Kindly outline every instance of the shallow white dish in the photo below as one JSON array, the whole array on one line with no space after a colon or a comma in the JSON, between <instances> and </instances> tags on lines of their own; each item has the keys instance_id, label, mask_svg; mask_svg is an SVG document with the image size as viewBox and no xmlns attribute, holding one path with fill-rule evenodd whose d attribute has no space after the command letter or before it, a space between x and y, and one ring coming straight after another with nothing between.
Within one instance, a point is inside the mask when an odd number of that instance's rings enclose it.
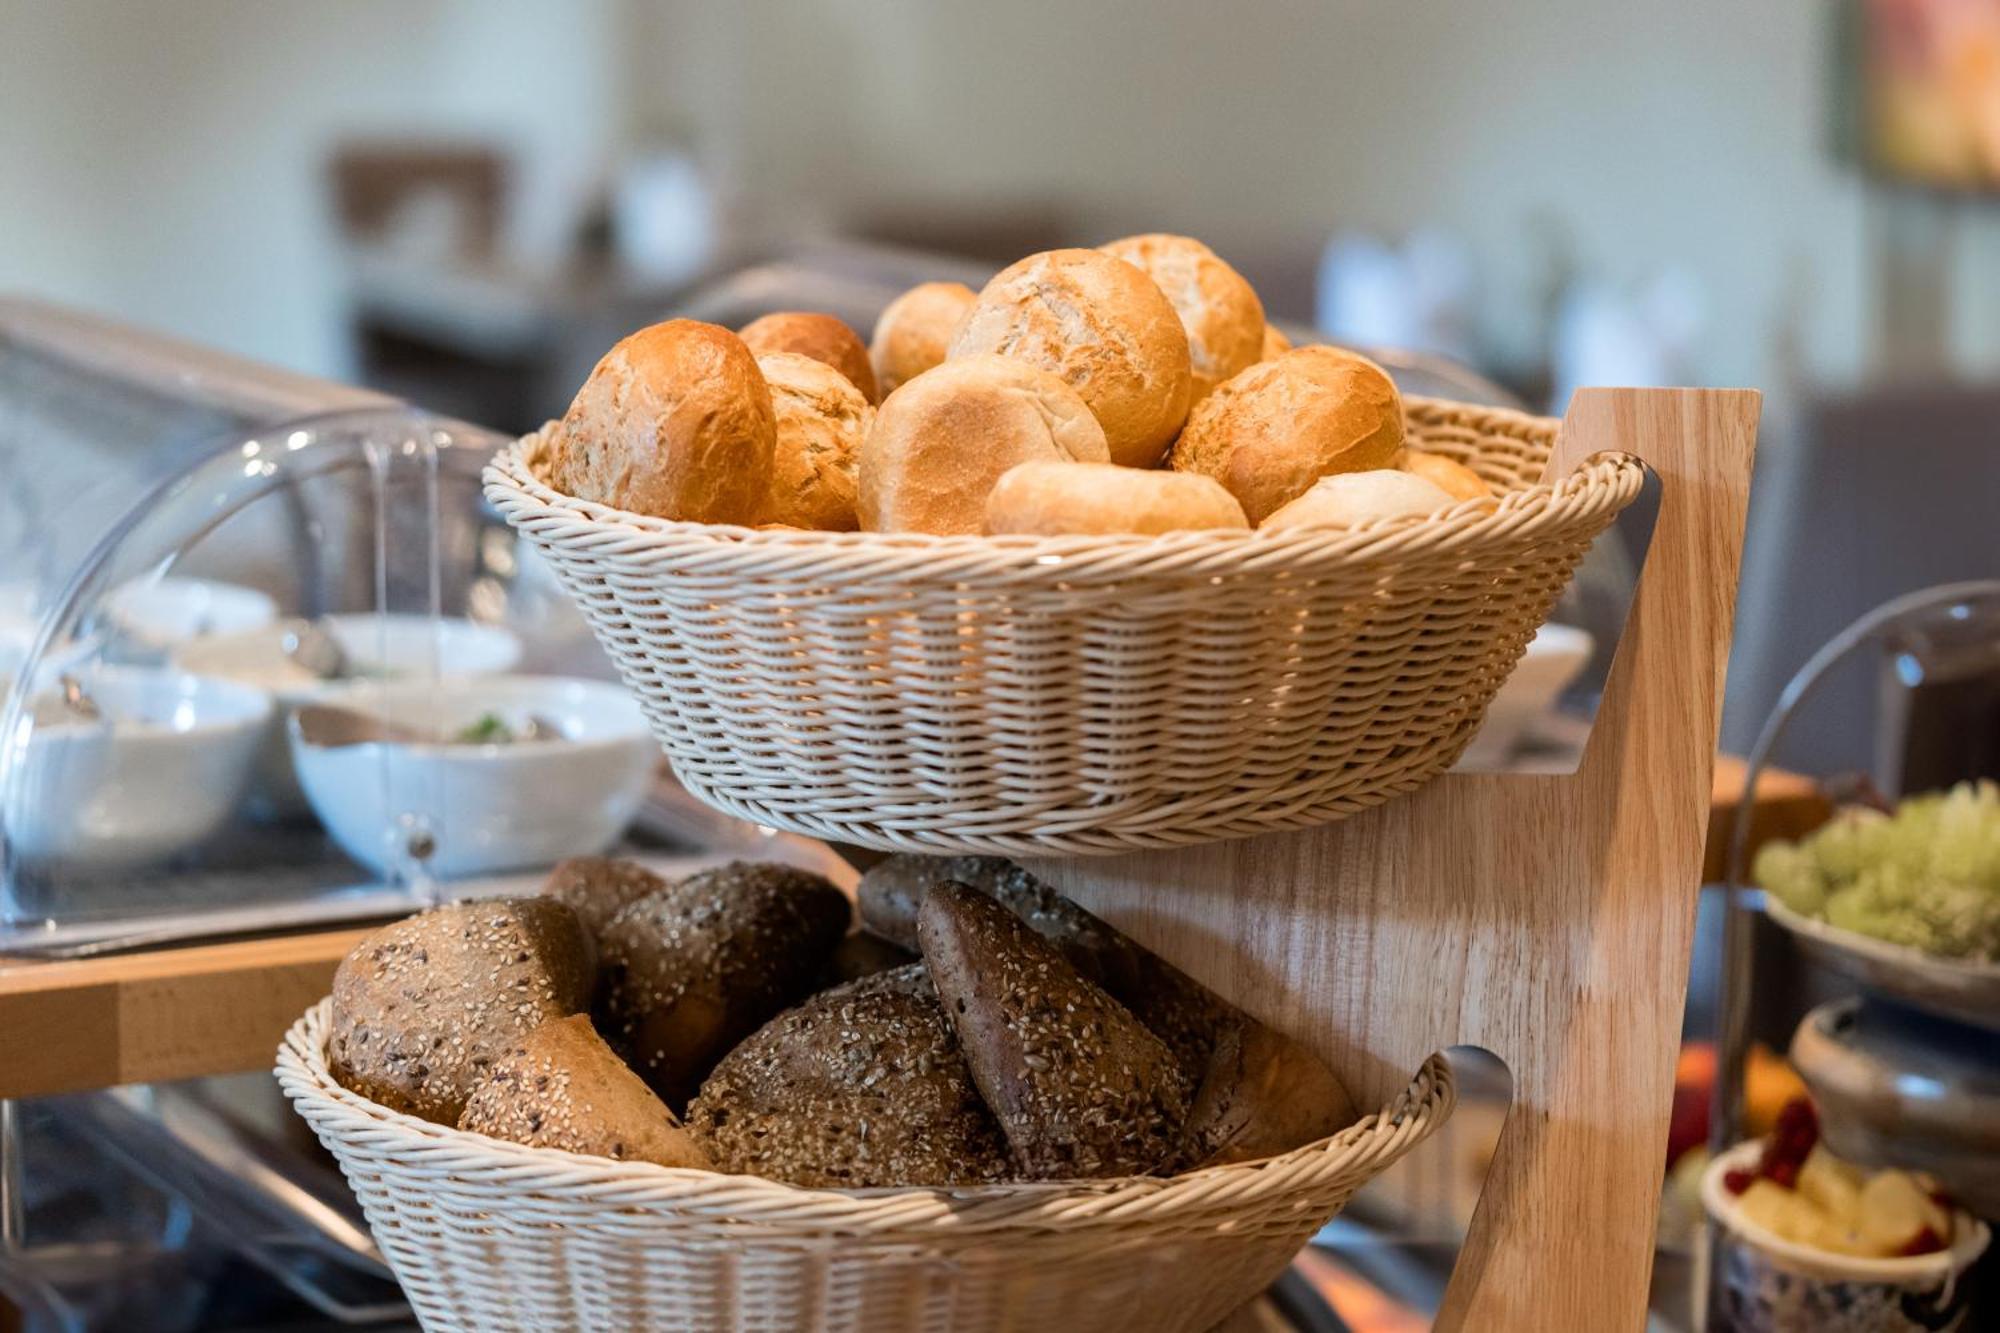
<instances>
[{"instance_id":1,"label":"shallow white dish","mask_svg":"<svg viewBox=\"0 0 2000 1333\"><path fill-rule=\"evenodd\" d=\"M288 745L308 801L329 832L350 856L385 877L410 875L420 868L441 879L548 864L567 856L603 851L619 838L644 799L659 753L638 704L621 686L570 678L499 676L443 682L359 683L326 691L319 701L441 736L452 736L493 713L517 727L530 714L554 722L563 738L493 744L377 740L341 746L314 745L303 738L295 715L286 725ZM421 865L412 850L427 841L433 850Z\"/></svg>"},{"instance_id":2,"label":"shallow white dish","mask_svg":"<svg viewBox=\"0 0 2000 1333\"><path fill-rule=\"evenodd\" d=\"M211 579L170 577L149 581L134 581L115 590L107 600L107 619L121 634L142 648L164 652L191 640L214 635L239 633L271 625L277 618L277 604L269 595L249 587Z\"/></svg>"},{"instance_id":3,"label":"shallow white dish","mask_svg":"<svg viewBox=\"0 0 2000 1333\"><path fill-rule=\"evenodd\" d=\"M1521 659L1489 705L1484 721L1455 766L1461 769L1489 770L1504 767L1534 724L1551 710L1556 699L1589 661L1595 641L1588 632L1572 626L1550 623L1540 627Z\"/></svg>"},{"instance_id":4,"label":"shallow white dish","mask_svg":"<svg viewBox=\"0 0 2000 1333\"><path fill-rule=\"evenodd\" d=\"M246 686L164 670L107 668L90 673L83 683L105 716L97 722L60 718L29 726L24 761L8 796L7 827L16 851L30 861L54 861L91 869L123 868L163 860L208 838L226 822L241 796L273 708L266 693Z\"/></svg>"},{"instance_id":5,"label":"shallow white dish","mask_svg":"<svg viewBox=\"0 0 2000 1333\"><path fill-rule=\"evenodd\" d=\"M1915 949L1851 931L1794 912L1773 893L1764 894L1766 914L1788 930L1808 957L1860 984L1924 1010L2000 1032L2000 965L1943 958Z\"/></svg>"},{"instance_id":6,"label":"shallow white dish","mask_svg":"<svg viewBox=\"0 0 2000 1333\"><path fill-rule=\"evenodd\" d=\"M1700 1250L1713 1268L1718 1297L1735 1330L1769 1330L1773 1333L1891 1333L1970 1328L1967 1284L1958 1280L1987 1247L1991 1235L1986 1225L1961 1209L1953 1213L1954 1241L1948 1250L1914 1257L1878 1259L1835 1254L1786 1240L1744 1217L1722 1181L1731 1170L1754 1168L1763 1146L1754 1139L1721 1153L1702 1174L1701 1196L1711 1237ZM1909 1305L1923 1305L1923 1323L1910 1318ZM1697 1301L1707 1284L1697 1280Z\"/></svg>"},{"instance_id":7,"label":"shallow white dish","mask_svg":"<svg viewBox=\"0 0 2000 1333\"><path fill-rule=\"evenodd\" d=\"M322 680L290 659L284 651L285 636L309 623L295 618L243 632L208 636L181 644L172 657L182 670L257 686L272 693L280 709L273 719L256 768L252 806L261 814L283 818L304 813L306 805L284 733L284 721L291 711L347 684ZM458 618L438 618L413 614L358 613L327 616L320 622L341 646L357 676L373 679L442 678L495 674L512 670L521 658L521 643L509 630Z\"/></svg>"}]
</instances>

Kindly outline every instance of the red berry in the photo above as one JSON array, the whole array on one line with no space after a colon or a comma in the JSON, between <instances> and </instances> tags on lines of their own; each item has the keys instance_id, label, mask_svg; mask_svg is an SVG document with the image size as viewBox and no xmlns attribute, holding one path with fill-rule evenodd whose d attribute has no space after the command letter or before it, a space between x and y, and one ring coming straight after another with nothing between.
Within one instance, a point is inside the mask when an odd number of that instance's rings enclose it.
<instances>
[{"instance_id":1,"label":"red berry","mask_svg":"<svg viewBox=\"0 0 2000 1333\"><path fill-rule=\"evenodd\" d=\"M1765 1172L1766 1176L1775 1183L1787 1189L1795 1189L1800 1171L1800 1165L1797 1161L1783 1160L1769 1165Z\"/></svg>"},{"instance_id":2,"label":"red berry","mask_svg":"<svg viewBox=\"0 0 2000 1333\"><path fill-rule=\"evenodd\" d=\"M1757 1178L1753 1171L1737 1168L1725 1172L1723 1179L1723 1187L1730 1195L1742 1195Z\"/></svg>"},{"instance_id":3,"label":"red berry","mask_svg":"<svg viewBox=\"0 0 2000 1333\"><path fill-rule=\"evenodd\" d=\"M1908 1242L1898 1252L1899 1257L1911 1257L1944 1251L1947 1247L1942 1237L1930 1226L1926 1225Z\"/></svg>"}]
</instances>

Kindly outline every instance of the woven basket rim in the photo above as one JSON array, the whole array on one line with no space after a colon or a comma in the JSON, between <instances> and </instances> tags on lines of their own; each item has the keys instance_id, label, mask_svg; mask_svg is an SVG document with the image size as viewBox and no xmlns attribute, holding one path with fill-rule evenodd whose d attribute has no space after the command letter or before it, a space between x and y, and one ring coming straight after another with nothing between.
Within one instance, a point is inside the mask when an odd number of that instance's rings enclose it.
<instances>
[{"instance_id":1,"label":"woven basket rim","mask_svg":"<svg viewBox=\"0 0 2000 1333\"><path fill-rule=\"evenodd\" d=\"M338 1084L324 1059L332 1002L330 995L310 1007L289 1029L277 1053L276 1076L286 1097L318 1132L324 1127L340 1138L392 1142L410 1158L431 1157L487 1187L511 1179L560 1189L569 1196L599 1194L606 1208L632 1209L669 1201L679 1209L708 1202L722 1220L826 1233L847 1230L879 1237L883 1230L930 1226L949 1218L955 1232L986 1227L1017 1229L1041 1222L1067 1226L1109 1214L1130 1222L1136 1212L1165 1211L1268 1188L1298 1187L1318 1175L1350 1171L1359 1159L1378 1158L1382 1170L1444 1124L1456 1107L1455 1081L1443 1051L1431 1055L1390 1103L1328 1137L1275 1157L1199 1169L1173 1176L940 1187L808 1188L750 1176L619 1160L507 1142L393 1111Z\"/></svg>"},{"instance_id":2,"label":"woven basket rim","mask_svg":"<svg viewBox=\"0 0 2000 1333\"><path fill-rule=\"evenodd\" d=\"M1062 565L1050 572L1073 578L1076 559L1183 558L1208 554L1240 570L1266 562L1283 567L1320 562L1366 562L1392 546L1399 557L1461 545L1481 548L1555 509L1609 500L1615 512L1637 495L1647 470L1633 454L1603 451L1581 461L1567 476L1505 491L1494 502L1472 498L1430 516L1384 518L1348 529L1188 530L1159 534L1005 535L851 532L759 528L659 518L564 494L544 482L535 469L552 422L504 447L486 466L482 475L487 498L516 524L530 511L619 533L618 554L699 546L773 555L792 549L800 556L875 553L978 561L989 567L998 558L1017 553L1025 564ZM1407 399L1412 409L1449 409L1461 416L1483 418L1482 429L1522 438L1552 433L1560 422L1504 409L1474 408L1441 400Z\"/></svg>"}]
</instances>

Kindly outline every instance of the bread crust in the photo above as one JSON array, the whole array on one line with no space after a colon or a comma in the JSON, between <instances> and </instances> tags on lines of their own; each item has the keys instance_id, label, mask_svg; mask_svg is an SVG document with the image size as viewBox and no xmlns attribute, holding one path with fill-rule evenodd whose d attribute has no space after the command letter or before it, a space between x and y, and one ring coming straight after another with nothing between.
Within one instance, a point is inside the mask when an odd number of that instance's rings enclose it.
<instances>
[{"instance_id":1,"label":"bread crust","mask_svg":"<svg viewBox=\"0 0 2000 1333\"><path fill-rule=\"evenodd\" d=\"M835 316L817 312L784 311L766 315L744 326L738 335L756 358L778 352L802 355L828 365L845 377L871 405L879 401L878 387L866 345L852 328Z\"/></svg>"},{"instance_id":2,"label":"bread crust","mask_svg":"<svg viewBox=\"0 0 2000 1333\"><path fill-rule=\"evenodd\" d=\"M1155 466L1186 419L1193 386L1187 336L1171 303L1152 279L1128 262L1098 250L1066 249L1031 255L999 273L983 289L953 335L948 359L993 352L1045 369L1075 388L1103 428L1112 462L1135 467Z\"/></svg>"},{"instance_id":3,"label":"bread crust","mask_svg":"<svg viewBox=\"0 0 2000 1333\"><path fill-rule=\"evenodd\" d=\"M759 526L782 525L810 530L851 531L858 527L856 504L858 459L861 443L872 424L875 410L859 390L834 367L796 352L760 355L758 365L770 389L775 414L776 432L770 487L759 515Z\"/></svg>"},{"instance_id":4,"label":"bread crust","mask_svg":"<svg viewBox=\"0 0 2000 1333\"><path fill-rule=\"evenodd\" d=\"M953 331L978 296L972 289L958 282L928 282L909 289L886 306L876 321L868 351L881 397L885 398L903 384L944 361Z\"/></svg>"},{"instance_id":5,"label":"bread crust","mask_svg":"<svg viewBox=\"0 0 2000 1333\"><path fill-rule=\"evenodd\" d=\"M1425 517L1451 507L1455 502L1452 496L1434 484L1411 474L1391 469L1380 469L1325 477L1301 495L1269 515L1259 528L1276 531L1294 528L1348 528L1387 519Z\"/></svg>"},{"instance_id":6,"label":"bread crust","mask_svg":"<svg viewBox=\"0 0 2000 1333\"><path fill-rule=\"evenodd\" d=\"M752 523L769 485L776 426L770 393L749 349L729 330L692 320L670 320L636 332L615 345L596 365L558 427L550 456L549 484L568 495L655 517L718 524Z\"/></svg>"},{"instance_id":7,"label":"bread crust","mask_svg":"<svg viewBox=\"0 0 2000 1333\"><path fill-rule=\"evenodd\" d=\"M1156 534L1189 529L1249 529L1241 505L1216 481L1200 474L1126 468L1111 464L1020 463L1001 476L986 500L985 527L990 534Z\"/></svg>"},{"instance_id":8,"label":"bread crust","mask_svg":"<svg viewBox=\"0 0 2000 1333\"><path fill-rule=\"evenodd\" d=\"M1265 344L1265 313L1254 287L1205 244L1191 237L1150 232L1107 243L1101 249L1136 266L1155 281L1177 313L1188 339L1192 381L1191 404L1199 401L1221 383L1262 358Z\"/></svg>"},{"instance_id":9,"label":"bread crust","mask_svg":"<svg viewBox=\"0 0 2000 1333\"><path fill-rule=\"evenodd\" d=\"M1391 467L1403 443L1404 425L1401 397L1386 372L1367 358L1340 349L1317 345L1293 349L1271 361L1259 362L1218 387L1196 407L1170 456L1173 469L1211 476L1238 498L1251 522L1256 525L1329 474Z\"/></svg>"},{"instance_id":10,"label":"bread crust","mask_svg":"<svg viewBox=\"0 0 2000 1333\"><path fill-rule=\"evenodd\" d=\"M1433 483L1456 499L1478 499L1492 496L1492 489L1476 472L1456 460L1441 454L1405 448L1398 460L1398 469Z\"/></svg>"}]
</instances>

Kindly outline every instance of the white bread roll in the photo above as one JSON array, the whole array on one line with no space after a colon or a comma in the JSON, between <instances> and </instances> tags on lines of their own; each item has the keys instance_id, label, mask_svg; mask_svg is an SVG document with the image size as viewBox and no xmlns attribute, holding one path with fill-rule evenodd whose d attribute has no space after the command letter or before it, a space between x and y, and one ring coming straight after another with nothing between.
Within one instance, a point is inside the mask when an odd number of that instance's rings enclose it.
<instances>
[{"instance_id":1,"label":"white bread roll","mask_svg":"<svg viewBox=\"0 0 2000 1333\"><path fill-rule=\"evenodd\" d=\"M881 405L860 452L857 510L863 531L975 534L983 530L987 494L1006 471L1020 462L1108 462L1105 434L1083 399L1052 373L998 354L956 357L904 384Z\"/></svg>"},{"instance_id":2,"label":"white bread roll","mask_svg":"<svg viewBox=\"0 0 2000 1333\"><path fill-rule=\"evenodd\" d=\"M1459 462L1444 455L1406 448L1397 462L1400 470L1430 481L1457 499L1489 498L1494 492L1478 474Z\"/></svg>"},{"instance_id":3,"label":"white bread roll","mask_svg":"<svg viewBox=\"0 0 2000 1333\"><path fill-rule=\"evenodd\" d=\"M1003 474L986 499L986 531L992 534L1155 534L1188 529L1248 529L1249 524L1236 500L1214 480L1194 474L1129 468L1113 464L1028 462L1016 465Z\"/></svg>"},{"instance_id":4,"label":"white bread roll","mask_svg":"<svg viewBox=\"0 0 2000 1333\"><path fill-rule=\"evenodd\" d=\"M868 351L881 396L885 397L905 382L943 362L952 333L978 295L961 282L928 282L909 289L889 304L878 317Z\"/></svg>"},{"instance_id":5,"label":"white bread roll","mask_svg":"<svg viewBox=\"0 0 2000 1333\"><path fill-rule=\"evenodd\" d=\"M1142 468L1155 465L1185 420L1192 390L1188 343L1178 316L1156 283L1133 265L1097 250L1065 249L1031 255L1004 270L986 285L952 337L949 358L985 353L998 353L1054 373L1078 392L1102 426L1113 462Z\"/></svg>"},{"instance_id":6,"label":"white bread roll","mask_svg":"<svg viewBox=\"0 0 2000 1333\"><path fill-rule=\"evenodd\" d=\"M1364 357L1328 346L1308 346L1253 365L1225 383L1197 405L1171 455L1172 468L1212 476L1239 499L1252 523L1257 523L1328 474L1391 467L1402 445L1404 425L1401 398L1386 372Z\"/></svg>"},{"instance_id":7,"label":"white bread roll","mask_svg":"<svg viewBox=\"0 0 2000 1333\"><path fill-rule=\"evenodd\" d=\"M833 367L852 382L871 404L880 400L867 348L853 329L834 316L821 313L785 311L768 314L744 326L739 335L756 357L779 352L801 354Z\"/></svg>"},{"instance_id":8,"label":"white bread roll","mask_svg":"<svg viewBox=\"0 0 2000 1333\"><path fill-rule=\"evenodd\" d=\"M652 516L709 523L753 523L770 482L776 420L769 391L749 348L726 328L690 320L672 320L641 330L620 341L599 361L556 430L548 480L554 488L573 496Z\"/></svg>"},{"instance_id":9,"label":"white bread roll","mask_svg":"<svg viewBox=\"0 0 2000 1333\"><path fill-rule=\"evenodd\" d=\"M1260 299L1249 283L1205 244L1193 238L1160 232L1123 238L1099 248L1134 265L1154 279L1178 315L1188 339L1192 381L1191 402L1198 402L1219 384L1262 358L1266 320Z\"/></svg>"},{"instance_id":10,"label":"white bread roll","mask_svg":"<svg viewBox=\"0 0 2000 1333\"><path fill-rule=\"evenodd\" d=\"M1333 475L1321 479L1300 496L1266 517L1259 526L1266 531L1296 528L1347 528L1383 519L1427 516L1455 505L1454 497L1424 479L1391 468Z\"/></svg>"},{"instance_id":11,"label":"white bread roll","mask_svg":"<svg viewBox=\"0 0 2000 1333\"><path fill-rule=\"evenodd\" d=\"M758 525L850 532L857 527L856 504L858 453L875 414L859 388L833 366L801 354L778 352L757 358L770 390L777 424L771 479Z\"/></svg>"}]
</instances>

